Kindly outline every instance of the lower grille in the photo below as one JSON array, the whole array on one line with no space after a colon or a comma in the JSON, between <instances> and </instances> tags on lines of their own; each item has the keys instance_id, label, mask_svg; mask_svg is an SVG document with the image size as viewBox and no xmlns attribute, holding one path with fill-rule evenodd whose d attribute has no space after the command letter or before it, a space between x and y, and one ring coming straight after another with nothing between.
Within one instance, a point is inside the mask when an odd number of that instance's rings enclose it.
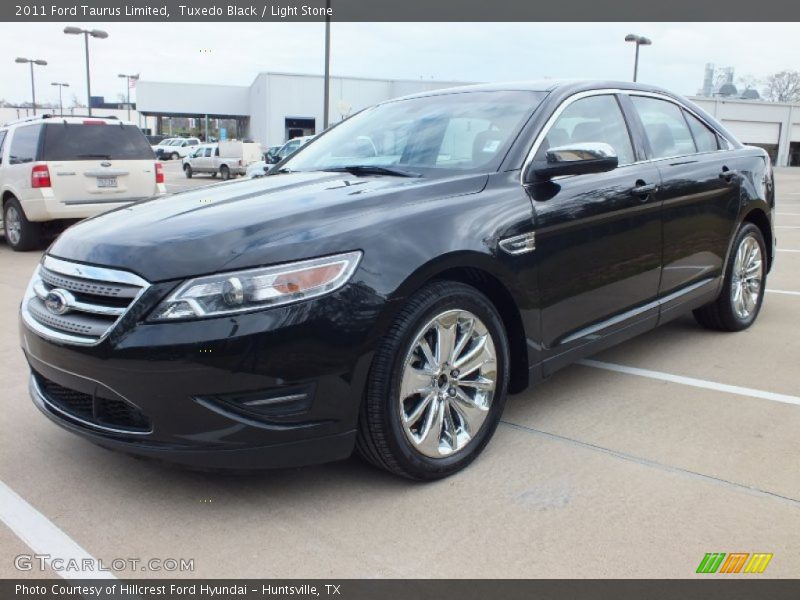
<instances>
[{"instance_id":1,"label":"lower grille","mask_svg":"<svg viewBox=\"0 0 800 600\"><path fill-rule=\"evenodd\" d=\"M126 431L133 433L149 433L152 429L150 422L140 410L131 404L122 400L108 399L74 390L60 385L37 373L33 374L39 391L46 402L67 416L71 416L89 425L93 425L100 429L110 429Z\"/></svg>"}]
</instances>

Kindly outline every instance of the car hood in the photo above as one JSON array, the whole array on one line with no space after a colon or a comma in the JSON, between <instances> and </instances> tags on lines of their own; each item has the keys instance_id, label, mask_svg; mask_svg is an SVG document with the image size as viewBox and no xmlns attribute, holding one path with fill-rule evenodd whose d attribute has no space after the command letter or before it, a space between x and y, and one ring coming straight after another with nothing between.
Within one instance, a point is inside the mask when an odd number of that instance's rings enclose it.
<instances>
[{"instance_id":1,"label":"car hood","mask_svg":"<svg viewBox=\"0 0 800 600\"><path fill-rule=\"evenodd\" d=\"M363 248L371 238L386 241L393 233L391 225L394 217L428 209L439 199L479 192L486 184L487 176L471 174L444 178L408 178L388 176L355 177L346 173L308 172L285 174L217 184L139 202L81 222L65 231L48 250L48 254L62 259L128 270L154 282L277 263Z\"/></svg>"}]
</instances>

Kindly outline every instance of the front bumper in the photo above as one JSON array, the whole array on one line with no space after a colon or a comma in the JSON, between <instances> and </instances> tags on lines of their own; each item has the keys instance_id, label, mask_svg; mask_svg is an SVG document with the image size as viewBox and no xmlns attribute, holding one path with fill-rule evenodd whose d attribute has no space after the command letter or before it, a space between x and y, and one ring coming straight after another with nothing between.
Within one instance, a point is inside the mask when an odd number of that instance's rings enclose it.
<instances>
[{"instance_id":1,"label":"front bumper","mask_svg":"<svg viewBox=\"0 0 800 600\"><path fill-rule=\"evenodd\" d=\"M21 343L32 372L30 390L35 405L57 424L100 445L131 453L199 467L242 469L294 466L344 459L353 451L358 412L374 343L377 318L384 303L349 285L331 296L289 306L231 317L171 323L121 322L118 329L96 346L75 346L43 338L20 321ZM119 414L138 417L120 421Z\"/></svg>"}]
</instances>

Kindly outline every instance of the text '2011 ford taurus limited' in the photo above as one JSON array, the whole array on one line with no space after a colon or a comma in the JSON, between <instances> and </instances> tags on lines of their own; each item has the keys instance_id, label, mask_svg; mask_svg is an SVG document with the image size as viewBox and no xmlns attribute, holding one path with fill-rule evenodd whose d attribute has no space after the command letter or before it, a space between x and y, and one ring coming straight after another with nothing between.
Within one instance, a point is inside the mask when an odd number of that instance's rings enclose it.
<instances>
[{"instance_id":1,"label":"text '2011 ford taurus limited'","mask_svg":"<svg viewBox=\"0 0 800 600\"><path fill-rule=\"evenodd\" d=\"M101 445L194 466L244 468L296 465L346 458L355 450L374 464L409 478L434 479L459 471L481 452L498 424L508 392L518 392L571 362L693 310L699 323L717 330L740 331L757 319L774 250L772 167L764 150L744 146L698 107L665 91L637 84L545 83L473 86L390 101L361 112L323 134L261 179L207 187L146 201L82 222L66 231L50 248L33 276L21 307L21 342L32 370L30 386L35 405L60 425Z\"/></svg>"}]
</instances>

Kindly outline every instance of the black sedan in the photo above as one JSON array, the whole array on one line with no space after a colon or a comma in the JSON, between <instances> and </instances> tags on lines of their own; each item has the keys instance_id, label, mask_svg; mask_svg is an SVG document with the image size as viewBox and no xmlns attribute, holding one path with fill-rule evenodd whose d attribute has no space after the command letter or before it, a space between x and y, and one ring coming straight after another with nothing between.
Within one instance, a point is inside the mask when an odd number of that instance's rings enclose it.
<instances>
[{"instance_id":1,"label":"black sedan","mask_svg":"<svg viewBox=\"0 0 800 600\"><path fill-rule=\"evenodd\" d=\"M691 311L702 326L731 332L748 328L758 315L774 253L772 168L764 150L741 145L723 126L693 104L664 90L637 83L543 83L484 85L432 92L379 104L344 121L277 165L269 177L207 187L142 202L83 222L69 229L51 246L34 275L21 307L21 343L31 368L30 388L35 404L56 423L103 446L195 466L237 468L288 466L343 459L356 450L372 463L408 478L435 479L454 473L474 460L493 435L509 392L519 392L574 361Z\"/></svg>"}]
</instances>

